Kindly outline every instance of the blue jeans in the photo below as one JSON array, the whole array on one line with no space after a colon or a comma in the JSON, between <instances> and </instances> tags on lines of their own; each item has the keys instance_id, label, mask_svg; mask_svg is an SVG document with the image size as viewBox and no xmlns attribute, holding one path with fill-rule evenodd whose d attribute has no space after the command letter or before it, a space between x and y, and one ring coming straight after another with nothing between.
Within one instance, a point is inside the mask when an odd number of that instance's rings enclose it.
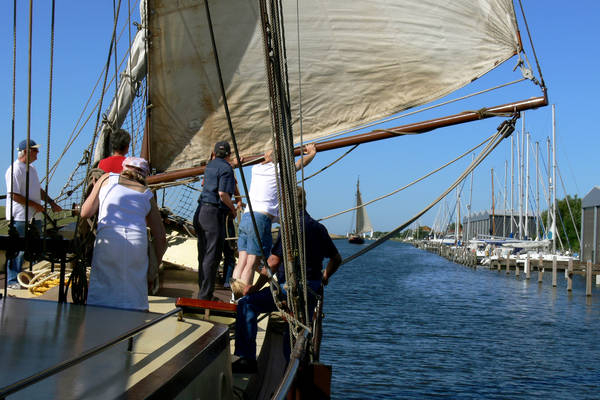
<instances>
[{"instance_id":1,"label":"blue jeans","mask_svg":"<svg viewBox=\"0 0 600 400\"><path fill-rule=\"evenodd\" d=\"M238 229L238 251L245 251L249 254L260 256L263 256L256 237L250 213L243 213ZM264 253L265 257L269 257L272 246L272 237L271 230L272 222L270 218L266 215L255 211L254 214Z\"/></svg>"},{"instance_id":2,"label":"blue jeans","mask_svg":"<svg viewBox=\"0 0 600 400\"><path fill-rule=\"evenodd\" d=\"M7 277L8 277L7 285L18 283L17 278L18 273L22 271L22 267L24 258L24 252L20 251L15 258L9 260L7 269L8 271ZM18 233L21 238L25 237L26 221L14 221L14 226ZM40 220L34 220L35 227L39 230L37 231L41 233L42 229L42 225Z\"/></svg>"},{"instance_id":3,"label":"blue jeans","mask_svg":"<svg viewBox=\"0 0 600 400\"><path fill-rule=\"evenodd\" d=\"M240 357L256 359L257 318L262 313L269 313L277 310L269 286L259 291L243 297L238 301L236 317L235 342L235 349L234 354ZM284 334L283 347L284 357L289 361L290 348L289 333L289 329L286 329ZM309 301L308 305L309 317L310 322L312 318L316 304L316 299L309 290L308 297ZM318 293L321 286L321 280L307 282L309 287ZM286 296L286 292L282 289L283 296Z\"/></svg>"}]
</instances>

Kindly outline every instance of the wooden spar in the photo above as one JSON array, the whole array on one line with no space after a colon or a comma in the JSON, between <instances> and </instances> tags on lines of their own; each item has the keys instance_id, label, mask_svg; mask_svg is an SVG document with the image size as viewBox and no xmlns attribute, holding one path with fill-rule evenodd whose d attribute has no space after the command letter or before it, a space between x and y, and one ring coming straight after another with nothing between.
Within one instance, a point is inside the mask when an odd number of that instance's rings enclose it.
<instances>
[{"instance_id":1,"label":"wooden spar","mask_svg":"<svg viewBox=\"0 0 600 400\"><path fill-rule=\"evenodd\" d=\"M544 96L529 99L485 109L485 113L470 111L430 120L400 126L384 130L379 129L367 133L315 143L317 151L324 151L401 136L407 134L424 133L438 128L450 126L487 118L500 114L518 112L541 107L548 105L547 97L544 92ZM171 182L176 180L203 174L205 165L189 168L154 175L147 178L147 184L153 184ZM244 157L244 166L256 164L263 160L263 155ZM295 156L300 155L300 148L295 148Z\"/></svg>"}]
</instances>

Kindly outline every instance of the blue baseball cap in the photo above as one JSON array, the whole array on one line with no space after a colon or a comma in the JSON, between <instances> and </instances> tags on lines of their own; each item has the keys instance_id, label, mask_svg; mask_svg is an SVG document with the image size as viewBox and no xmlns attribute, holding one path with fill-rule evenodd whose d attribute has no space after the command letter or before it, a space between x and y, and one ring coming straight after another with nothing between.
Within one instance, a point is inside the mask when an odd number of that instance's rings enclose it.
<instances>
[{"instance_id":1,"label":"blue baseball cap","mask_svg":"<svg viewBox=\"0 0 600 400\"><path fill-rule=\"evenodd\" d=\"M23 140L18 144L17 149L19 151L25 150L27 147L27 140ZM40 144L39 146L35 141L30 139L29 142L29 148L36 148L36 149L40 148Z\"/></svg>"}]
</instances>

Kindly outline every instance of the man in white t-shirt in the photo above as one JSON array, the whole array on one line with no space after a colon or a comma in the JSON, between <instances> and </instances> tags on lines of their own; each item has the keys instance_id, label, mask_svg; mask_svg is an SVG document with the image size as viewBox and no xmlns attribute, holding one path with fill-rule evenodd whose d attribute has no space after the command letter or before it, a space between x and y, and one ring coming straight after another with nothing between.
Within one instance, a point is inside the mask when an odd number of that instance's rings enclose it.
<instances>
[{"instance_id":1,"label":"man in white t-shirt","mask_svg":"<svg viewBox=\"0 0 600 400\"><path fill-rule=\"evenodd\" d=\"M44 208L41 203L42 198L50 205L52 210L56 212L63 210L41 188L39 178L36 169L31 165L37 158L40 146L34 140L29 140L29 147L26 139L19 143L17 148L18 152L17 159L6 171L5 176L7 190L6 219L10 221L12 216L13 223L20 237L25 237L26 220L32 220L37 212L43 212ZM8 287L15 290L20 287L17 280L17 274L22 270L23 252L19 252L18 256L8 261ZM41 223L38 219L35 223L39 231L41 231ZM27 169L29 169L29 188L27 191Z\"/></svg>"},{"instance_id":2,"label":"man in white t-shirt","mask_svg":"<svg viewBox=\"0 0 600 400\"><path fill-rule=\"evenodd\" d=\"M272 245L271 227L273 222L278 222L279 218L278 209L277 185L276 170L272 158L272 152L268 151L264 157L264 161L260 164L253 166L251 185L249 191L249 198L252 203L253 212L259 233L261 248L255 234L254 227L250 213L249 206L247 206L238 228L238 247L239 253L238 262L233 272L231 285L234 299L241 297L245 288L251 285L254 273L263 257L269 257ZM308 165L316 155L316 145L312 143L305 146L305 155L296 161L296 170Z\"/></svg>"}]
</instances>

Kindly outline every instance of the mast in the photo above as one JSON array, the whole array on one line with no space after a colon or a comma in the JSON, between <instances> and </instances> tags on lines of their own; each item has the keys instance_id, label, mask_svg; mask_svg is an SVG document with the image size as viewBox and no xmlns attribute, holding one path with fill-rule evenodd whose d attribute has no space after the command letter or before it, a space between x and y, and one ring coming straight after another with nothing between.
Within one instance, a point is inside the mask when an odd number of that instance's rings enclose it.
<instances>
[{"instance_id":1,"label":"mast","mask_svg":"<svg viewBox=\"0 0 600 400\"><path fill-rule=\"evenodd\" d=\"M506 223L507 205L507 194L508 186L507 188L508 168L508 163L506 159L505 162L505 174L504 197L504 201L503 208L504 206L503 221L503 237L507 237Z\"/></svg>"},{"instance_id":2,"label":"mast","mask_svg":"<svg viewBox=\"0 0 600 400\"><path fill-rule=\"evenodd\" d=\"M510 220L510 230L511 234L513 233L514 215L514 135L511 135L511 142L510 140L511 148L511 194L510 199L511 203Z\"/></svg>"},{"instance_id":3,"label":"mast","mask_svg":"<svg viewBox=\"0 0 600 400\"><path fill-rule=\"evenodd\" d=\"M529 237L528 227L529 223L529 212L528 208L529 202L529 178L530 180L529 171L529 147L530 135L528 132L526 135L526 167L525 172L526 176L525 185L525 204L524 227L524 234L526 239L530 238Z\"/></svg>"},{"instance_id":4,"label":"mast","mask_svg":"<svg viewBox=\"0 0 600 400\"><path fill-rule=\"evenodd\" d=\"M459 239L460 229L459 230L460 223L460 193L459 188L458 186L456 190L457 198L457 206L456 204L457 210L457 216L455 230L455 244L457 247L459 243Z\"/></svg>"},{"instance_id":5,"label":"mast","mask_svg":"<svg viewBox=\"0 0 600 400\"><path fill-rule=\"evenodd\" d=\"M494 190L493 167L491 170L491 180L492 200L492 235L495 236L495 205L494 194Z\"/></svg>"},{"instance_id":6,"label":"mast","mask_svg":"<svg viewBox=\"0 0 600 400\"><path fill-rule=\"evenodd\" d=\"M539 141L536 141L536 196L536 215L535 219L536 223L536 239L540 239L539 230L539 217L540 213L539 200L539 179L540 181L539 172Z\"/></svg>"},{"instance_id":7,"label":"mast","mask_svg":"<svg viewBox=\"0 0 600 400\"><path fill-rule=\"evenodd\" d=\"M553 253L556 253L556 190L556 131L555 108L555 103L552 106L552 128L553 156L552 163L553 161L552 182L552 213L553 211L552 220L552 227L554 232L552 237L553 249Z\"/></svg>"},{"instance_id":8,"label":"mast","mask_svg":"<svg viewBox=\"0 0 600 400\"><path fill-rule=\"evenodd\" d=\"M547 214L547 223L546 229L552 241L554 240L554 233L552 230L552 222L553 224L552 217L553 219L552 207L551 194L552 190L551 167L551 148L550 139L551 138L547 137L547 164L548 162L547 173L548 188L547 199L547 205L548 209Z\"/></svg>"},{"instance_id":9,"label":"mast","mask_svg":"<svg viewBox=\"0 0 600 400\"><path fill-rule=\"evenodd\" d=\"M472 236L471 233L471 216L472 202L473 182L473 177L474 173L472 170L471 174L471 178L470 193L468 208L467 232L467 246ZM473 153L472 158L472 163L475 157Z\"/></svg>"},{"instance_id":10,"label":"mast","mask_svg":"<svg viewBox=\"0 0 600 400\"><path fill-rule=\"evenodd\" d=\"M522 127L520 139L519 156L519 239L523 239L523 210L524 190L523 186L524 180L524 146L525 124L525 118L523 114L522 119Z\"/></svg>"}]
</instances>

